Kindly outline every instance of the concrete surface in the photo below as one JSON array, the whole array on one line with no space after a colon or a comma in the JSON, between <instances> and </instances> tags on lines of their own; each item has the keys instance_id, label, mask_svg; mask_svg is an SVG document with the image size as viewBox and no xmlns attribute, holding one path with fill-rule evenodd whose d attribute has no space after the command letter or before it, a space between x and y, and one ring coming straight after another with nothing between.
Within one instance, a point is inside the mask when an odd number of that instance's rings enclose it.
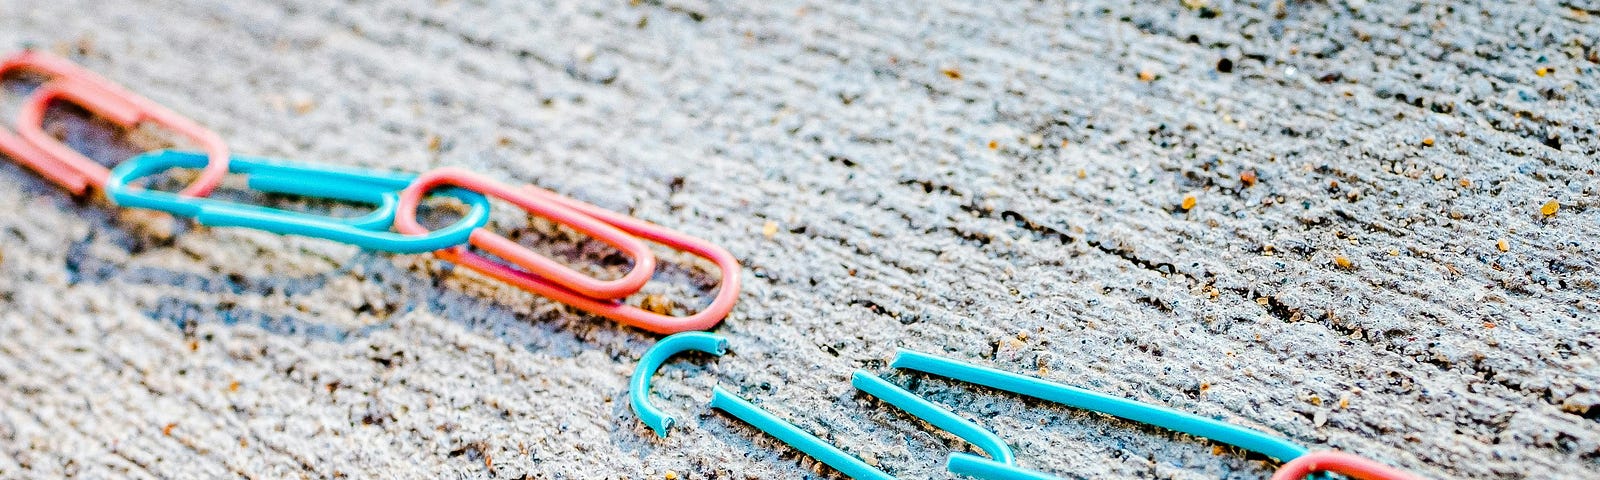
<instances>
[{"instance_id":1,"label":"concrete surface","mask_svg":"<svg viewBox=\"0 0 1600 480\"><path fill-rule=\"evenodd\" d=\"M1600 5L1590 1L1481 2L1273 1L1053 2L583 1L217 2L0 1L0 46L50 48L219 131L239 153L418 171L451 164L542 186L701 235L734 251L747 268L743 301L719 331L732 339L729 357L686 356L662 370L659 403L682 419L674 437L658 440L627 409L625 378L654 337L577 313L424 257L365 253L328 242L188 224L68 197L8 161L0 169L0 477L327 478L831 478L834 472L705 406L712 385L723 385L903 478L942 478L945 454L972 447L852 391L846 378L857 367L880 373L995 430L1016 448L1022 465L1076 478L1264 479L1276 464L1181 435L884 368L896 347L913 348L1110 392L1276 432L1315 448L1342 448L1435 478L1600 478L1600 259L1596 124L1600 124ZM498 222L555 255L626 267L601 249L502 211ZM650 289L688 306L707 298L716 275L681 262ZM77 144L140 144L74 118L69 108L53 128Z\"/></svg>"}]
</instances>

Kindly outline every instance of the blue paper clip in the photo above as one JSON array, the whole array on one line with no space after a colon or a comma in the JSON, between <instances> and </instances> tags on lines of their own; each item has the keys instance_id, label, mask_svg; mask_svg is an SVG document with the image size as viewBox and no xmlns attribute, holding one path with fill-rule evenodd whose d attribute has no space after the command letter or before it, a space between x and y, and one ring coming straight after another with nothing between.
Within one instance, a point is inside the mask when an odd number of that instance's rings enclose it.
<instances>
[{"instance_id":1,"label":"blue paper clip","mask_svg":"<svg viewBox=\"0 0 1600 480\"><path fill-rule=\"evenodd\" d=\"M1012 450L996 435L973 422L962 418L950 411L936 404L932 403L873 374L858 370L853 374L852 383L855 388L874 396L934 426L949 432L981 449L995 461L1005 464L1011 464L1015 461Z\"/></svg>"},{"instance_id":2,"label":"blue paper clip","mask_svg":"<svg viewBox=\"0 0 1600 480\"><path fill-rule=\"evenodd\" d=\"M1035 471L1020 468L1010 464L996 461L965 453L952 453L947 462L947 469L952 473L987 480L1060 480L1057 477Z\"/></svg>"},{"instance_id":3,"label":"blue paper clip","mask_svg":"<svg viewBox=\"0 0 1600 480\"><path fill-rule=\"evenodd\" d=\"M471 207L458 222L425 235L406 235L390 231L399 201L399 192L411 183L416 175L236 156L229 161L229 172L248 175L249 188L280 194L363 203L377 206L373 213L353 218L330 217L206 198L185 198L172 193L129 186L131 181L174 168L201 168L210 160L203 154L172 151L144 153L123 163L112 171L105 189L108 197L119 206L152 209L192 218L202 225L246 227L280 234L305 236L345 242L365 249L408 254L429 252L467 243L473 231L487 223L490 214L488 199L479 194L457 189L441 190L440 194L454 197Z\"/></svg>"},{"instance_id":4,"label":"blue paper clip","mask_svg":"<svg viewBox=\"0 0 1600 480\"><path fill-rule=\"evenodd\" d=\"M641 358L630 380L630 400L631 406L636 415L662 438L667 437L670 429L675 423L675 419L654 406L649 399L651 388L650 384L651 378L663 363L677 353L692 350L704 352L719 356L726 354L727 340L719 335L702 332L683 332L663 338L650 348Z\"/></svg>"},{"instance_id":5,"label":"blue paper clip","mask_svg":"<svg viewBox=\"0 0 1600 480\"><path fill-rule=\"evenodd\" d=\"M728 392L719 387L714 387L711 407L725 411L810 456L832 467L851 478L877 480L894 480L894 477L856 458L813 435L767 412L734 394Z\"/></svg>"},{"instance_id":6,"label":"blue paper clip","mask_svg":"<svg viewBox=\"0 0 1600 480\"><path fill-rule=\"evenodd\" d=\"M918 371L1089 410L1198 436L1263 454L1286 463L1306 453L1307 449L1289 441L1250 429L1172 409L966 363L922 353L901 349L891 364L892 367Z\"/></svg>"},{"instance_id":7,"label":"blue paper clip","mask_svg":"<svg viewBox=\"0 0 1600 480\"><path fill-rule=\"evenodd\" d=\"M1012 450L996 435L971 421L961 418L951 411L924 399L873 374L858 370L853 376L852 383L856 388L881 399L934 426L949 432L978 447L992 458L987 459L966 453L952 453L947 463L947 469L953 473L982 479L997 480L1023 479L1028 480L1056 480L1057 477L1016 467Z\"/></svg>"}]
</instances>

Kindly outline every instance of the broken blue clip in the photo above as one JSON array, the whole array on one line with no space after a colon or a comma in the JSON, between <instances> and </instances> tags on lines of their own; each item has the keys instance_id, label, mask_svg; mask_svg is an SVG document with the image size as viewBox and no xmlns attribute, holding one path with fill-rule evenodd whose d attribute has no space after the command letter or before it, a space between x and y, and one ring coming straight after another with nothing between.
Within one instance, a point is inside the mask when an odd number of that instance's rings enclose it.
<instances>
[{"instance_id":1,"label":"broken blue clip","mask_svg":"<svg viewBox=\"0 0 1600 480\"><path fill-rule=\"evenodd\" d=\"M650 401L651 379L662 364L672 356L685 351L695 350L719 356L726 354L727 342L725 338L711 333L693 331L674 334L662 339L644 353L630 380L630 403L635 414L659 436L665 439L676 420L658 408Z\"/></svg>"},{"instance_id":2,"label":"broken blue clip","mask_svg":"<svg viewBox=\"0 0 1600 480\"><path fill-rule=\"evenodd\" d=\"M1306 453L1307 449L1290 441L1250 429L1172 409L1016 374L913 351L901 349L890 367L917 371L1098 412L1137 422L1144 423L1213 440L1263 454L1283 462L1290 461Z\"/></svg>"}]
</instances>

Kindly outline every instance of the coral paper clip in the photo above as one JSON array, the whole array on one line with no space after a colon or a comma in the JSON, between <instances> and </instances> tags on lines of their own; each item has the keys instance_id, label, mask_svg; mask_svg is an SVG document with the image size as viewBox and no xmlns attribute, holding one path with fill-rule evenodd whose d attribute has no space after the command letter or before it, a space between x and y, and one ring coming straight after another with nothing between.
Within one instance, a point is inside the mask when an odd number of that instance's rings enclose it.
<instances>
[{"instance_id":1,"label":"coral paper clip","mask_svg":"<svg viewBox=\"0 0 1600 480\"><path fill-rule=\"evenodd\" d=\"M740 288L740 265L729 251L707 241L535 187L525 186L522 193L547 202L558 204L595 218L634 236L702 257L713 262L720 271L721 278L719 290L710 304L694 314L682 318L654 313L617 301L591 298L574 292L537 275L521 271L471 255L457 255L453 249L438 253L445 260L463 264L496 279L626 325L661 334L710 329L728 315L737 301ZM403 196L400 211L396 218L397 227L403 232L422 232L421 226L408 226L406 220L417 205Z\"/></svg>"},{"instance_id":2,"label":"coral paper clip","mask_svg":"<svg viewBox=\"0 0 1600 480\"><path fill-rule=\"evenodd\" d=\"M82 194L90 182L79 172L67 165L56 161L49 153L8 129L0 128L0 151L49 180L62 186L76 195ZM62 58L32 50L25 50L0 60L0 75L22 72L43 76L47 80L61 78L74 78L95 88L108 91L115 88L111 83Z\"/></svg>"},{"instance_id":3,"label":"coral paper clip","mask_svg":"<svg viewBox=\"0 0 1600 480\"><path fill-rule=\"evenodd\" d=\"M1172 409L966 363L950 359L902 349L891 363L892 367L918 371L1054 402L1073 407L1096 411L1121 418L1194 435L1257 452L1282 461L1290 461L1305 454L1307 450L1303 447L1283 439L1250 429Z\"/></svg>"},{"instance_id":4,"label":"coral paper clip","mask_svg":"<svg viewBox=\"0 0 1600 480\"><path fill-rule=\"evenodd\" d=\"M408 235L391 232L400 192L415 179L415 175L372 171L306 163L235 156L229 163L230 172L247 176L249 188L274 193L364 203L377 206L372 213L355 218L337 218L205 198L185 198L171 193L135 187L129 184L140 178L176 168L201 168L209 163L204 154L170 151L143 153L113 169L105 189L108 197L119 206L151 209L193 218L202 225L246 227L281 234L301 235L350 243L365 249L402 253L423 253L466 243L472 231L484 225L489 219L489 201L479 194L457 189L444 190L440 193L454 197L470 207L463 218L444 228L422 235Z\"/></svg>"},{"instance_id":5,"label":"coral paper clip","mask_svg":"<svg viewBox=\"0 0 1600 480\"><path fill-rule=\"evenodd\" d=\"M598 280L531 251L513 241L483 228L472 230L469 244L517 265L529 273L564 289L592 299L618 299L637 292L653 275L656 263L654 255L644 242L601 220L559 203L550 201L522 190L458 168L441 168L423 174L402 192L399 211L396 216L396 226L403 234L422 235L429 231L417 222L415 213L424 193L437 187L446 185L473 191L510 202L523 209L569 227L616 248L635 260L629 273L615 280ZM443 259L466 266L501 280L515 283L510 277L502 278L504 273L517 271L468 250L465 244L435 252Z\"/></svg>"},{"instance_id":6,"label":"coral paper clip","mask_svg":"<svg viewBox=\"0 0 1600 480\"><path fill-rule=\"evenodd\" d=\"M38 151L34 155L18 159L60 184L75 195L82 195L89 186L103 188L109 176L108 169L62 143L45 132L43 128L44 115L49 106L57 100L69 101L124 128L131 128L146 122L162 126L190 139L207 152L209 161L197 180L179 193L190 198L207 196L221 181L227 172L228 148L220 136L187 118L79 68L74 68L38 88L18 112L16 133Z\"/></svg>"},{"instance_id":7,"label":"coral paper clip","mask_svg":"<svg viewBox=\"0 0 1600 480\"><path fill-rule=\"evenodd\" d=\"M1337 451L1319 451L1306 454L1283 465L1272 475L1271 480L1301 480L1311 473L1322 472L1334 473L1357 480L1421 480L1421 478L1362 457Z\"/></svg>"}]
</instances>

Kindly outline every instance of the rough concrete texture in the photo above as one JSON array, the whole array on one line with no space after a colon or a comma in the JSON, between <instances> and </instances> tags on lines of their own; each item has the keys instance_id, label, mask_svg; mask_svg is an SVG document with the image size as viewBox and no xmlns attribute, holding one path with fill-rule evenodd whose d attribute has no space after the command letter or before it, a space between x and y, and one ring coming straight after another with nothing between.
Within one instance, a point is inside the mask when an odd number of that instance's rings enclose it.
<instances>
[{"instance_id":1,"label":"rough concrete texture","mask_svg":"<svg viewBox=\"0 0 1600 480\"><path fill-rule=\"evenodd\" d=\"M1600 104L1600 3L1578 0L1528 2L1210 1L1119 2L526 1L270 2L6 0L0 3L0 46L50 48L219 131L239 153L418 171L449 164L538 185L688 231L731 249L746 265L743 301L719 331L732 339L729 357L685 356L662 369L658 402L681 419L673 437L657 440L627 409L626 376L655 337L566 309L423 256L372 254L328 242L174 222L158 215L118 213L101 200L74 200L8 161L0 173L0 477L517 478L833 478L838 474L703 404L720 384L903 478L942 478L945 454L972 447L854 391L846 381L854 368L877 372L996 431L1018 450L1020 465L1079 478L1265 478L1276 464L1181 435L885 367L897 346L918 349L1143 400L1278 433L1315 448L1345 449L1434 478L1594 478L1600 475L1600 212L1595 171ZM498 220L549 252L626 266L600 249L502 211ZM707 299L717 276L682 262L650 288L685 305ZM77 143L92 144L92 128L55 127Z\"/></svg>"}]
</instances>

